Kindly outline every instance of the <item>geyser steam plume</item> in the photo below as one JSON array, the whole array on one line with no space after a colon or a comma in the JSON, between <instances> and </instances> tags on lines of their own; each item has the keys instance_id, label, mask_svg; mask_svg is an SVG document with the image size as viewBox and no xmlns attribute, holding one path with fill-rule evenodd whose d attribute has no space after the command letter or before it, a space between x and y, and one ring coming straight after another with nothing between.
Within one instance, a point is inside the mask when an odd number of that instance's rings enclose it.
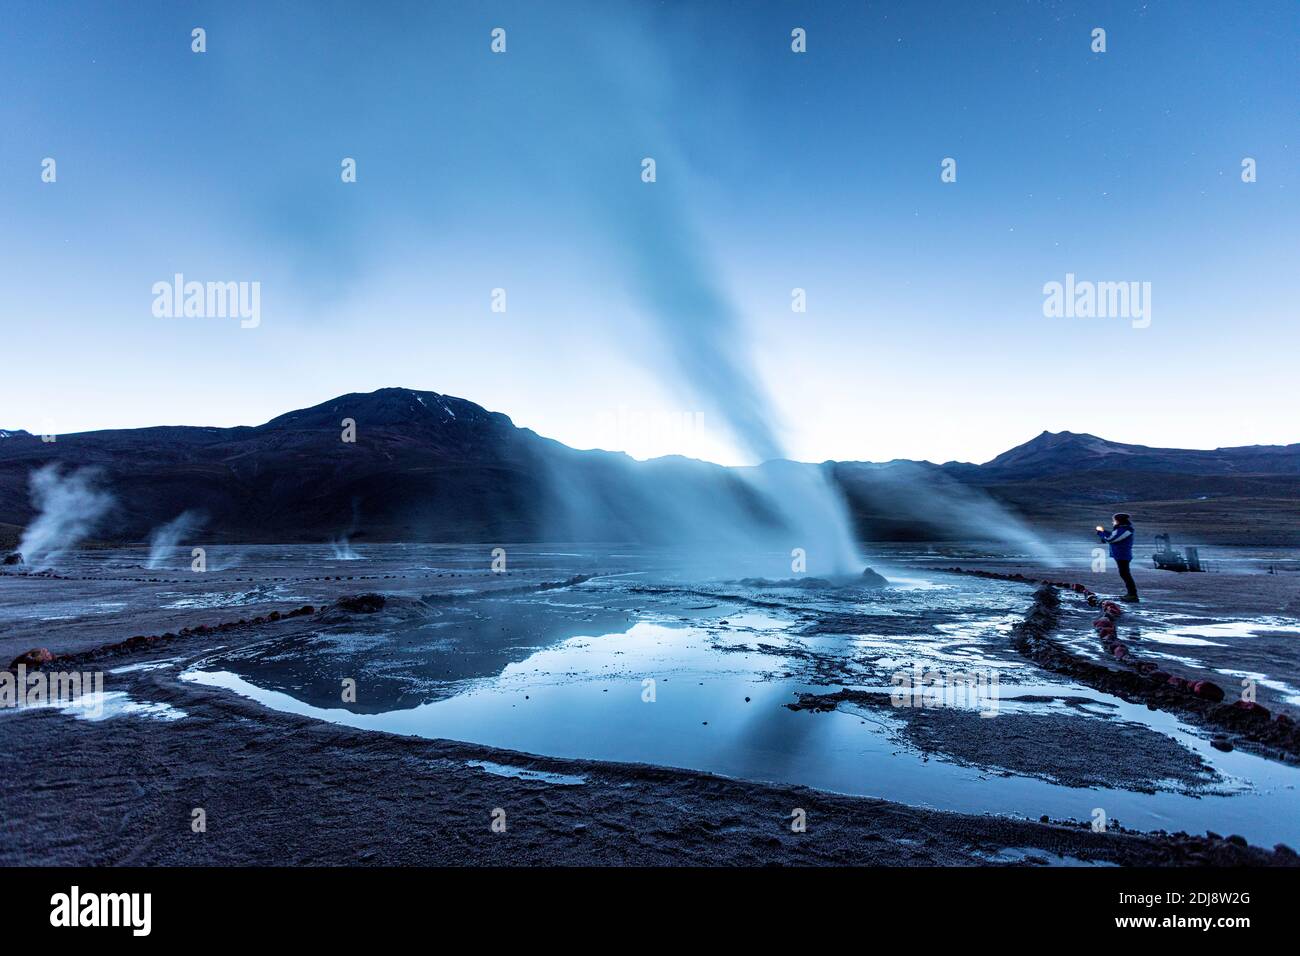
<instances>
[{"instance_id":1,"label":"geyser steam plume","mask_svg":"<svg viewBox=\"0 0 1300 956\"><path fill-rule=\"evenodd\" d=\"M356 531L359 525L360 509L360 501L357 497L352 499L351 506L351 520L346 530L339 536L330 542L334 560L347 561L362 560L362 556L353 549L350 543L350 538Z\"/></svg>"},{"instance_id":2,"label":"geyser steam plume","mask_svg":"<svg viewBox=\"0 0 1300 956\"><path fill-rule=\"evenodd\" d=\"M786 458L775 424L776 414L748 356L748 343L736 311L715 277L719 271L712 265L682 210L683 204L668 183L641 184L643 192L615 191L607 220L633 280L632 289L661 336L679 378L721 418L742 448L761 463ZM861 572L863 563L840 492L813 466L793 465L749 473L754 489L765 498L786 527L788 546L804 548L810 565L822 573L843 574Z\"/></svg>"},{"instance_id":3,"label":"geyser steam plume","mask_svg":"<svg viewBox=\"0 0 1300 956\"><path fill-rule=\"evenodd\" d=\"M616 260L612 265L628 279L629 290L663 346L672 376L702 404L707 414L723 423L741 449L759 463L786 458L773 407L750 360L746 331L693 224L686 187L691 165L674 132L659 118L673 115L673 57L682 53L645 40L655 31L645 29L659 14L646 12L643 17L613 17L585 35L594 39L584 51L610 80L595 94L588 88L575 89L573 94L600 110L602 125L574 130L574 142L590 150L583 163L555 171L559 177L572 177L572 169L581 169L581 178L569 180L597 230L610 240L603 244ZM815 467L755 470L746 474L753 492L782 526L774 537L771 527L745 529L751 548L802 548L807 552L808 570L823 573L861 572L863 566L841 495ZM634 159L650 155L658 165L654 182L641 179ZM737 529L718 516L718 539L738 540ZM665 511L683 511L665 501ZM699 510L707 512L709 503L701 500Z\"/></svg>"},{"instance_id":4,"label":"geyser steam plume","mask_svg":"<svg viewBox=\"0 0 1300 956\"><path fill-rule=\"evenodd\" d=\"M611 82L601 92L605 123L591 139L576 135L593 150L576 193L587 201L599 230L606 235L640 309L652 322L678 380L724 422L741 447L765 466L743 470L749 487L768 504L784 527L777 537L746 528L745 538L761 547L804 547L810 573L860 572L864 564L841 491L830 468L787 462L772 404L751 361L743 322L693 221L692 207L710 205L692 192L692 141L679 140L665 118L676 116L677 97L692 95L673 84L677 57L708 54L706 50L660 47L645 39L656 31L612 23L602 25L621 35L618 44L594 43L587 50L594 62L602 63ZM955 494L945 497L942 512L974 524L977 494ZM723 511L702 500L696 512L713 512L706 521L719 540L738 538ZM726 125L729 100L726 88L710 89L710 105ZM985 507L983 525L1006 531L1011 525L1000 508ZM654 162L654 175L637 176L629 157L646 157ZM755 91L736 89L733 105L743 109ZM1027 532L1014 535L1037 547L1036 537ZM608 178L591 175L591 170L609 170Z\"/></svg>"},{"instance_id":5,"label":"geyser steam plume","mask_svg":"<svg viewBox=\"0 0 1300 956\"><path fill-rule=\"evenodd\" d=\"M361 556L351 547L348 534L345 534L330 542L334 560L347 561L360 560Z\"/></svg>"},{"instance_id":6,"label":"geyser steam plume","mask_svg":"<svg viewBox=\"0 0 1300 956\"><path fill-rule=\"evenodd\" d=\"M741 446L761 463L786 458L774 424L776 415L747 356L747 341L733 306L713 279L714 273L668 189L629 204L619 222L631 233L624 238L640 299L662 335L681 378L721 417ZM768 499L788 529L790 545L805 548L811 561L825 571L842 574L860 571L863 565L839 491L816 468L795 465L755 473L754 487Z\"/></svg>"},{"instance_id":7,"label":"geyser steam plume","mask_svg":"<svg viewBox=\"0 0 1300 956\"><path fill-rule=\"evenodd\" d=\"M146 568L153 569L160 567L182 538L201 527L205 519L200 512L186 510L171 521L155 528L150 535L150 553Z\"/></svg>"},{"instance_id":8,"label":"geyser steam plume","mask_svg":"<svg viewBox=\"0 0 1300 956\"><path fill-rule=\"evenodd\" d=\"M47 567L66 549L74 546L92 532L113 504L112 495L96 487L97 474L93 469L85 468L64 475L58 463L50 463L32 473L29 479L30 498L38 514L24 531L19 548L29 566L36 570Z\"/></svg>"}]
</instances>

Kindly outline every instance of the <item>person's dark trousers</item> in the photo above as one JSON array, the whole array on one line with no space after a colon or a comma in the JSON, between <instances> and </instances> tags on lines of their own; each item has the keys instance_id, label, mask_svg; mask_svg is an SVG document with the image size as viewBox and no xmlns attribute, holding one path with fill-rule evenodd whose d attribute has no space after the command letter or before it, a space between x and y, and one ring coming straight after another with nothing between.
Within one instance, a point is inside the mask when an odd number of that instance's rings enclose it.
<instances>
[{"instance_id":1,"label":"person's dark trousers","mask_svg":"<svg viewBox=\"0 0 1300 956\"><path fill-rule=\"evenodd\" d=\"M1127 592L1128 596L1136 597L1138 594L1135 581L1130 571L1130 560L1114 560L1120 576L1127 588Z\"/></svg>"}]
</instances>

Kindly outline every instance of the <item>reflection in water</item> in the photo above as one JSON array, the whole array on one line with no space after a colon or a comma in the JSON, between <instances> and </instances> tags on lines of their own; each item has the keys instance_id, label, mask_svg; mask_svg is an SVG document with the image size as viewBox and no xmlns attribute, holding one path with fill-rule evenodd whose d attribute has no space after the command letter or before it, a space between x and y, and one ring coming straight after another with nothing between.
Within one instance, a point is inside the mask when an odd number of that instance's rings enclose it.
<instances>
[{"instance_id":1,"label":"reflection in water","mask_svg":"<svg viewBox=\"0 0 1300 956\"><path fill-rule=\"evenodd\" d=\"M0 606L0 627L35 620L92 619L103 628L129 634L163 631L192 612L213 620L260 614L287 604L331 604L340 593L383 590L389 606L376 615L323 613L294 626L293 634L214 654L186 673L189 680L229 688L276 708L372 730L453 739L557 757L652 763L873 796L944 809L1090 820L1095 807L1130 827L1241 833L1255 843L1300 843L1296 768L1262 761L1242 752L1220 753L1177 720L1044 674L1008 648L1007 632L1028 602L1028 588L1006 582L933 574L926 567L966 562L966 546L879 548L892 585L884 590L751 580L788 556L766 555L722 580L706 558L666 548L510 546L510 576L492 575L485 547L358 545L363 561L342 565L323 545L213 547L207 575L162 571L142 582L140 548L70 553L57 580L25 579ZM1225 686L1244 679L1295 703L1299 623L1288 617L1225 620L1206 607L1153 602L1128 609L1120 631L1145 657L1172 656L1225 675ZM786 709L798 692L889 691L891 674L924 670L997 670L1002 694L1000 717L968 724L854 702L828 714ZM1080 654L1100 654L1088 608L1069 606L1067 625L1058 636ZM998 748L1029 726L1055 728L1026 737L1015 755ZM520 771L504 753L478 768L487 773ZM342 703L341 680L356 680L357 701ZM591 574L582 585L540 590L538 586ZM503 586L515 593L487 597L484 589ZM148 662L119 669L124 673L169 662Z\"/></svg>"},{"instance_id":2,"label":"reflection in water","mask_svg":"<svg viewBox=\"0 0 1300 956\"><path fill-rule=\"evenodd\" d=\"M1024 683L1043 679L1004 648L1006 594L962 581L942 601L923 588L873 598L888 605L854 608L836 596L834 610L864 628L860 633L827 634L809 624L827 618L826 595L763 593L761 608L745 604L752 594L725 584L713 585L714 597L629 593L624 585L595 582L566 591L423 608L399 623L380 619L371 633L342 630L259 645L208 659L184 674L187 680L234 690L270 707L366 729L479 743L503 749L563 758L657 764L883 798L941 809L1089 820L1095 806L1130 827L1242 833L1257 843L1297 842L1296 791L1300 771L1239 752L1221 754L1174 719L1076 685ZM843 662L857 688L890 691L888 674L898 667L994 666L1014 676L1002 714L1053 714L1077 728L1071 748L1087 748L1109 721L1138 724L1218 771L1212 786L1158 785L1155 792L1063 785L1052 780L1050 760L1034 775L947 759L943 752L920 753L899 734L904 715L887 707L814 713L786 709L798 692L835 690L817 677L828 656ZM340 702L340 679L357 678L357 703Z\"/></svg>"}]
</instances>

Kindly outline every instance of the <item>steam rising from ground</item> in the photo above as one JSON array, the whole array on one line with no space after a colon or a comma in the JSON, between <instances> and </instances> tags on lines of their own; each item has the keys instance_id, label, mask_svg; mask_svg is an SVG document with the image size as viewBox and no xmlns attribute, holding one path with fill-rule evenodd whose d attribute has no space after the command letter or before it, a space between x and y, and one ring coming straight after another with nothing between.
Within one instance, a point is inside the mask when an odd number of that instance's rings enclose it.
<instances>
[{"instance_id":1,"label":"steam rising from ground","mask_svg":"<svg viewBox=\"0 0 1300 956\"><path fill-rule=\"evenodd\" d=\"M693 222L692 168L688 153L658 117L673 114L672 61L682 51L657 48L632 30L614 57L607 49L593 48L593 57L604 62L610 77L608 116L624 118L623 126L592 142L601 168L620 171L608 179L586 176L579 186L598 229L606 235L640 313L649 318L665 352L667 370L681 388L701 400L761 467L737 470L743 490L728 502L723 480L715 479L706 494L679 487L686 494L673 498L671 489L648 481L639 492L649 513L663 517L666 533L676 524L681 537L708 537L722 546L789 554L795 547L807 553L807 572L822 575L857 574L864 564L843 495L829 468L787 461L776 414L752 361L744 324L722 281L723 271L709 253ZM1037 540L982 493L972 491L947 497L933 508L934 523L955 522L1031 544ZM603 507L586 488L565 487L570 515ZM646 156L655 161L655 179L636 176L627 156ZM952 488L935 481L927 489L942 496ZM642 146L646 153L627 153Z\"/></svg>"},{"instance_id":2,"label":"steam rising from ground","mask_svg":"<svg viewBox=\"0 0 1300 956\"><path fill-rule=\"evenodd\" d=\"M357 497L352 499L351 506L351 520L346 530L330 542L334 560L345 561L363 560L362 556L353 549L350 543L350 537L357 531L360 520L360 501Z\"/></svg>"},{"instance_id":3,"label":"steam rising from ground","mask_svg":"<svg viewBox=\"0 0 1300 956\"><path fill-rule=\"evenodd\" d=\"M604 183L589 183L585 191L592 202L597 226L607 233L640 310L651 322L666 352L669 375L721 420L741 448L759 463L786 458L775 411L752 363L744 326L720 279L721 271L701 242L688 213L689 205L679 184L687 178L688 164L664 129L648 132L663 168L663 177L646 183L625 174ZM745 472L745 479L781 529L776 536L785 551L801 547L821 573L857 573L864 567L842 499L819 469L793 466ZM626 86L624 108L615 111L626 116L646 116L657 95L655 90L635 88L645 80L622 64L609 64ZM717 523L721 516L705 502L699 517ZM718 528L720 538L741 531L735 525ZM626 167L625 158L610 156L614 170Z\"/></svg>"},{"instance_id":4,"label":"steam rising from ground","mask_svg":"<svg viewBox=\"0 0 1300 956\"><path fill-rule=\"evenodd\" d=\"M873 513L888 517L895 533L903 530L900 525L908 526L914 534L899 536L904 540L911 538L996 541L1044 563L1060 566L1063 562L1060 553L1046 543L1025 523L981 488L965 484L931 465L913 462L896 461L885 464L842 463L836 466L837 480L850 489L849 496Z\"/></svg>"},{"instance_id":5,"label":"steam rising from ground","mask_svg":"<svg viewBox=\"0 0 1300 956\"><path fill-rule=\"evenodd\" d=\"M74 546L92 532L113 505L113 497L97 487L97 474L94 469L84 468L64 475L58 463L51 463L32 473L29 479L30 498L38 514L24 531L19 548L27 564L34 569L49 568L63 551Z\"/></svg>"},{"instance_id":6,"label":"steam rising from ground","mask_svg":"<svg viewBox=\"0 0 1300 956\"><path fill-rule=\"evenodd\" d=\"M166 559L183 538L201 527L206 519L200 512L188 510L183 512L171 521L156 528L150 533L150 553L147 563L147 568L154 569L162 566Z\"/></svg>"},{"instance_id":7,"label":"steam rising from ground","mask_svg":"<svg viewBox=\"0 0 1300 956\"><path fill-rule=\"evenodd\" d=\"M347 561L360 560L361 556L351 547L348 535L345 534L330 542L334 560Z\"/></svg>"}]
</instances>

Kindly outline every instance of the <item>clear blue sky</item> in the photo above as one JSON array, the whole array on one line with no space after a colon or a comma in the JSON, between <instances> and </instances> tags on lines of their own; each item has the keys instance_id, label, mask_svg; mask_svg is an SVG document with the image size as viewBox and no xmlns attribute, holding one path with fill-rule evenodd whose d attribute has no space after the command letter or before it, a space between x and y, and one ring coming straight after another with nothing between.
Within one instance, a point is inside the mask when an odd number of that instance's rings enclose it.
<instances>
[{"instance_id":1,"label":"clear blue sky","mask_svg":"<svg viewBox=\"0 0 1300 956\"><path fill-rule=\"evenodd\" d=\"M576 447L619 447L641 456L679 451L729 462L745 460L704 393L682 377L648 299L668 300L688 259L735 310L735 356L753 361L789 454L806 460L911 458L984 460L1044 429L1086 431L1125 442L1191 447L1300 441L1295 415L1300 245L1300 3L1231 3L609 2L223 3L7 3L0 35L0 318L6 359L0 381L0 426L65 431L158 424L248 425L343 393L399 384L464 396ZM150 287L179 271L189 279L261 282L261 327L243 331L235 320L155 318ZM1042 286L1070 272L1083 279L1152 282L1152 323L1043 317ZM698 411L705 430L610 427L613 421ZM646 239L632 208L670 203L672 228ZM507 54L489 52L491 28L507 29ZM643 156L657 158L658 183L640 182ZM808 53L790 52L791 28L807 29ZM357 159L358 183L340 182L341 158ZM190 52L192 27L207 29L208 53ZM942 158L958 160L958 182L940 183ZM1258 182L1240 182L1242 157L1258 161ZM790 311L791 288L807 289L808 312ZM507 289L507 313L489 311L492 288ZM1108 52L1092 54L1090 31L1106 28ZM42 158L56 158L58 182L41 183Z\"/></svg>"}]
</instances>

